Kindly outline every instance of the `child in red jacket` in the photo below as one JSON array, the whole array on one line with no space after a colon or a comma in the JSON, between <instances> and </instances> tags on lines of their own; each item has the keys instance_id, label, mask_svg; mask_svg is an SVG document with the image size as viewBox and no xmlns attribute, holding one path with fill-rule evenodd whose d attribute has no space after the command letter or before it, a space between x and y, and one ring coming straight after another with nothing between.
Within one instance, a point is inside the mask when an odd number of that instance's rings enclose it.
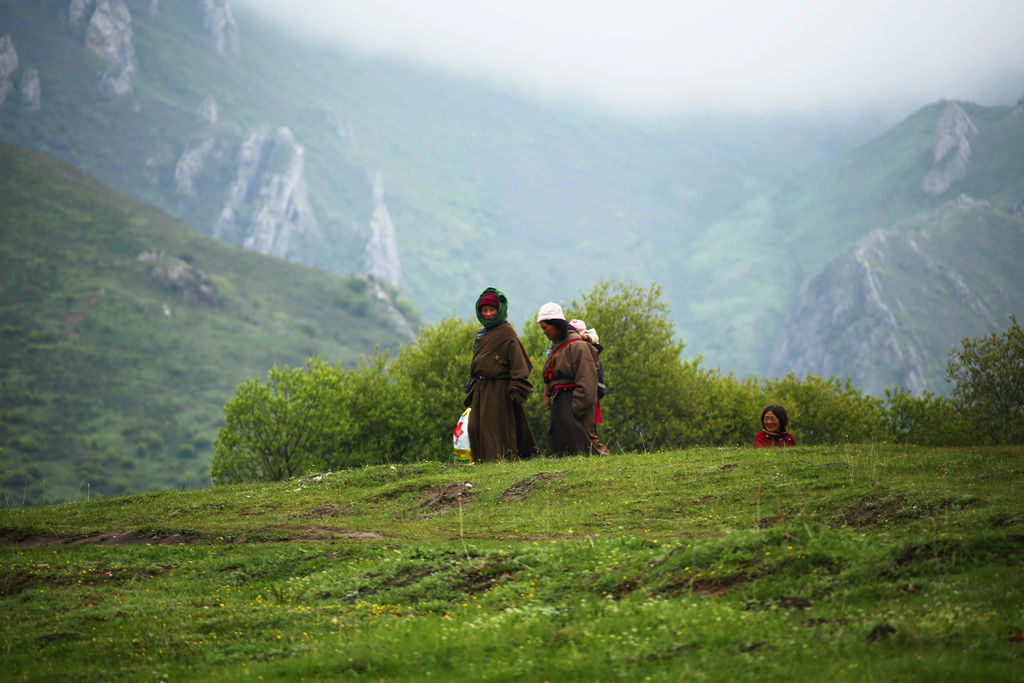
<instances>
[{"instance_id":1,"label":"child in red jacket","mask_svg":"<svg viewBox=\"0 0 1024 683\"><path fill-rule=\"evenodd\" d=\"M788 425L788 414L784 407L772 403L764 408L761 415L762 431L756 432L754 440L754 447L795 446L795 440L793 436L785 430Z\"/></svg>"}]
</instances>

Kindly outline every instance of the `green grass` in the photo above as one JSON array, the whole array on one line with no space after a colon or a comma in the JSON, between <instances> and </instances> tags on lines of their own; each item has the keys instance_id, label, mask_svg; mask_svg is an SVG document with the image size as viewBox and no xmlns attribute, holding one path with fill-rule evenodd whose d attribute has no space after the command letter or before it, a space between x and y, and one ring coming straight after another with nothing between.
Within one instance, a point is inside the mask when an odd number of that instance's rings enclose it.
<instances>
[{"instance_id":1,"label":"green grass","mask_svg":"<svg viewBox=\"0 0 1024 683\"><path fill-rule=\"evenodd\" d=\"M527 461L466 468L437 462L363 468L267 484L157 493L0 512L1 660L8 680L669 680L1020 680L1024 625L1024 518L1020 506L1024 448L925 449L868 444L762 451L734 448Z\"/></svg>"}]
</instances>

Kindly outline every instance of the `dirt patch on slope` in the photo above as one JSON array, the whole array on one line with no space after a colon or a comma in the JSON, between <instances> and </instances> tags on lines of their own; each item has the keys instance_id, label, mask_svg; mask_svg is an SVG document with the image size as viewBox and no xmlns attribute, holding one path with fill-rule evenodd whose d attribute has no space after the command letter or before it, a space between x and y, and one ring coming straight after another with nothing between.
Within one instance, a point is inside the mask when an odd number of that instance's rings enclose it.
<instances>
[{"instance_id":1,"label":"dirt patch on slope","mask_svg":"<svg viewBox=\"0 0 1024 683\"><path fill-rule=\"evenodd\" d=\"M317 525L302 525L294 527L286 526L275 527L274 530L282 533L285 537L278 539L266 539L272 542L273 540L290 541L330 540L337 538L376 539L383 539L384 537L381 533L374 531L343 530ZM244 537L239 537L238 541L244 541Z\"/></svg>"},{"instance_id":2,"label":"dirt patch on slope","mask_svg":"<svg viewBox=\"0 0 1024 683\"><path fill-rule=\"evenodd\" d=\"M909 503L906 495L899 491L887 491L863 499L839 511L839 520L843 525L858 528L880 525L901 523L921 516L924 511L917 505Z\"/></svg>"},{"instance_id":3,"label":"dirt patch on slope","mask_svg":"<svg viewBox=\"0 0 1024 683\"><path fill-rule=\"evenodd\" d=\"M86 545L116 546L129 545L185 545L227 543L244 543L321 541L343 538L370 540L384 539L383 534L375 531L345 530L316 525L303 525L294 527L276 527L271 537L259 535L250 537L243 533L236 537L204 536L186 531L166 534L156 534L149 532L130 531L101 533L86 537L68 538L45 534L23 535L16 530L0 530L0 546L27 548Z\"/></svg>"},{"instance_id":4,"label":"dirt patch on slope","mask_svg":"<svg viewBox=\"0 0 1024 683\"><path fill-rule=\"evenodd\" d=\"M111 546L122 545L182 545L198 543L203 540L199 535L186 532L167 534L153 534L135 531L107 532L84 537L72 538L62 538L56 535L42 534L22 535L16 530L0 530L0 546L8 546L28 548L54 546L95 545Z\"/></svg>"},{"instance_id":5,"label":"dirt patch on slope","mask_svg":"<svg viewBox=\"0 0 1024 683\"><path fill-rule=\"evenodd\" d=\"M475 487L469 482L451 482L438 487L429 489L423 492L418 508L421 512L421 517L438 516L454 508L465 507L470 503L475 493Z\"/></svg>"},{"instance_id":6,"label":"dirt patch on slope","mask_svg":"<svg viewBox=\"0 0 1024 683\"><path fill-rule=\"evenodd\" d=\"M287 519L324 519L354 514L351 508L335 505L324 505L314 509L289 515Z\"/></svg>"},{"instance_id":7,"label":"dirt patch on slope","mask_svg":"<svg viewBox=\"0 0 1024 683\"><path fill-rule=\"evenodd\" d=\"M539 482L558 479L565 475L565 471L560 472L540 472L527 479L520 481L504 491L500 499L501 502L509 502L523 499L533 492Z\"/></svg>"}]
</instances>

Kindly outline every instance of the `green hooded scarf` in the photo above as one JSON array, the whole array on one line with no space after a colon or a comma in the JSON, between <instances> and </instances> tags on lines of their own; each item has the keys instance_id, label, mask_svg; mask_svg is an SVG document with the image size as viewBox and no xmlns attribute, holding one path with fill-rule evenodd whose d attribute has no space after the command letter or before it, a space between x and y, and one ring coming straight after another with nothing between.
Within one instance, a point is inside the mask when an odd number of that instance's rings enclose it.
<instances>
[{"instance_id":1,"label":"green hooded scarf","mask_svg":"<svg viewBox=\"0 0 1024 683\"><path fill-rule=\"evenodd\" d=\"M480 294L475 305L475 310L477 319L485 328L490 329L506 321L507 319L507 299L505 294L496 288L492 287L488 287ZM485 321L480 312L480 299L489 294L495 294L498 298L499 303L498 312L490 321Z\"/></svg>"}]
</instances>

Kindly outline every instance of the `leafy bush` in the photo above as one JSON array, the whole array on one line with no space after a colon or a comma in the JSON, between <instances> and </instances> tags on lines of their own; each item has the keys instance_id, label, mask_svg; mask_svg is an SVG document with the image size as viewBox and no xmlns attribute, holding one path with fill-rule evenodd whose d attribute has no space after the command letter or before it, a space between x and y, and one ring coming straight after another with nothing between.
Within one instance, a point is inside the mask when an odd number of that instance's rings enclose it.
<instances>
[{"instance_id":1,"label":"leafy bush","mask_svg":"<svg viewBox=\"0 0 1024 683\"><path fill-rule=\"evenodd\" d=\"M462 409L462 389L467 375L475 328L472 324L449 319L422 331L416 344L405 348L389 366L387 352L365 358L358 368L345 371L318 358L309 360L304 368L271 369L266 384L252 378L243 384L225 408L225 423L216 441L211 476L215 483L280 480L311 470L321 471L392 461L410 461L451 457L451 431Z\"/></svg>"},{"instance_id":2,"label":"leafy bush","mask_svg":"<svg viewBox=\"0 0 1024 683\"><path fill-rule=\"evenodd\" d=\"M475 321L464 321L451 317L422 330L414 345L404 347L388 369L398 395L410 402L405 419L411 423L422 442L415 447L421 452L405 455L433 458L451 457L451 433L463 409L465 383L468 378L474 340L478 326Z\"/></svg>"},{"instance_id":3,"label":"leafy bush","mask_svg":"<svg viewBox=\"0 0 1024 683\"><path fill-rule=\"evenodd\" d=\"M605 378L610 390L602 402L604 440L623 450L643 450L673 446L698 440L699 395L703 377L698 367L699 361L686 361L681 357L685 344L677 340L668 305L661 299L661 288L653 284L645 290L634 284L615 284L602 280L580 300L570 302L565 315L583 320L598 331L605 350L602 354L605 367Z\"/></svg>"},{"instance_id":4,"label":"leafy bush","mask_svg":"<svg viewBox=\"0 0 1024 683\"><path fill-rule=\"evenodd\" d=\"M1024 443L1024 333L1015 316L1011 316L1011 326L1001 335L993 333L985 337L961 340L962 349L952 351L947 364L947 377L955 384L951 398L971 426L978 443Z\"/></svg>"},{"instance_id":5,"label":"leafy bush","mask_svg":"<svg viewBox=\"0 0 1024 683\"><path fill-rule=\"evenodd\" d=\"M885 437L881 415L881 402L876 398L864 394L853 385L848 377L844 382L834 377L826 379L811 374L801 380L791 373L777 380L765 380L762 389L767 403L778 403L786 408L790 418L789 428L799 443L816 444L872 441Z\"/></svg>"},{"instance_id":6,"label":"leafy bush","mask_svg":"<svg viewBox=\"0 0 1024 683\"><path fill-rule=\"evenodd\" d=\"M971 432L968 424L951 400L925 392L921 397L913 396L905 387L895 387L885 391L886 398L882 418L887 433L898 443L912 443L917 445L936 446L967 445L973 442L974 436Z\"/></svg>"},{"instance_id":7,"label":"leafy bush","mask_svg":"<svg viewBox=\"0 0 1024 683\"><path fill-rule=\"evenodd\" d=\"M240 385L235 396L225 405L225 426L221 430L215 443L210 477L217 483L257 481L276 481L300 474L313 465L325 462L331 454L338 430L338 421L332 417L332 407L337 401L335 395L342 385L340 366L331 367L318 358L307 360L306 368L271 368L266 384L252 378Z\"/></svg>"},{"instance_id":8,"label":"leafy bush","mask_svg":"<svg viewBox=\"0 0 1024 683\"><path fill-rule=\"evenodd\" d=\"M722 427L722 421L708 415L707 399L718 390L728 389L717 375L700 367L700 358L688 360L681 355L686 345L677 339L667 304L661 298L661 288L653 284L645 289L633 283L625 284L599 280L591 292L569 302L563 309L568 318L578 318L597 330L603 347L602 356L608 393L602 400L602 422L598 435L612 450L641 451L709 443L709 433L731 431ZM538 389L542 384L541 371L549 343L531 317L524 326L523 342L534 364L531 380ZM527 403L527 412L541 444L546 433L547 413L543 400Z\"/></svg>"}]
</instances>

